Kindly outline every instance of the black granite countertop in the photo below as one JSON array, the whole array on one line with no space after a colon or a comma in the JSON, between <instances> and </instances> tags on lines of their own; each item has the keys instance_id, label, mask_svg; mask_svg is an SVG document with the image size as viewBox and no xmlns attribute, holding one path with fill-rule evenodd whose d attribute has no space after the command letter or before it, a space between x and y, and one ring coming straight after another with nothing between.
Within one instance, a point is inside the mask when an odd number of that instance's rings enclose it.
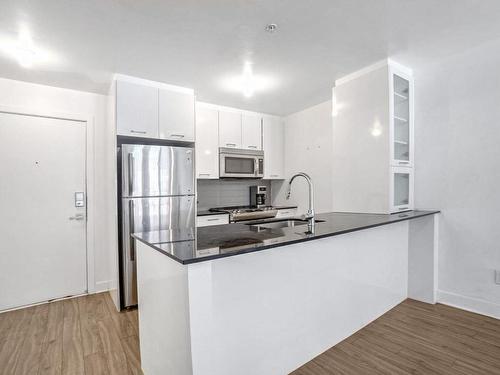
<instances>
[{"instance_id":1,"label":"black granite countertop","mask_svg":"<svg viewBox=\"0 0 500 375\"><path fill-rule=\"evenodd\" d=\"M248 253L286 245L328 237L413 219L438 213L440 211L420 211L416 210L392 215L344 213L331 213L317 214L314 234L308 233L307 224L281 228L267 228L258 225L230 224L196 228L196 234L194 229L184 230L167 230L133 234L134 238L145 243L160 252L183 264L188 264ZM258 222L265 225L281 219L269 219Z\"/></svg>"}]
</instances>

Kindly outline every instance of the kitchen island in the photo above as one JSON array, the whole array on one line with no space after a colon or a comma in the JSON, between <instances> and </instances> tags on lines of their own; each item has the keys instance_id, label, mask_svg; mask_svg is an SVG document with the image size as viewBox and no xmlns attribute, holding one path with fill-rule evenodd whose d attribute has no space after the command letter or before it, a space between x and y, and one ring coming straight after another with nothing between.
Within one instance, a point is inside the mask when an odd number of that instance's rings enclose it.
<instances>
[{"instance_id":1,"label":"kitchen island","mask_svg":"<svg viewBox=\"0 0 500 375\"><path fill-rule=\"evenodd\" d=\"M264 222L259 225L232 224L200 228L195 231L166 231L135 234L137 248L140 339L142 366L145 374L214 375L287 374L372 321L408 297L431 303L435 303L438 211L412 211L390 215L332 213L316 215L318 221L313 235L301 221L274 223Z\"/></svg>"}]
</instances>

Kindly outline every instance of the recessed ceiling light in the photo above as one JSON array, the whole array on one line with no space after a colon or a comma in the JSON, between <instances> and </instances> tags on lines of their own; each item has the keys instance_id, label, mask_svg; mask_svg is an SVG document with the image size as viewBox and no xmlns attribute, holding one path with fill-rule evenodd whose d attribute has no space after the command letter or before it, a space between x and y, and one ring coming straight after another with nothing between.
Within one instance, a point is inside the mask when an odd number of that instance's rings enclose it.
<instances>
[{"instance_id":1,"label":"recessed ceiling light","mask_svg":"<svg viewBox=\"0 0 500 375\"><path fill-rule=\"evenodd\" d=\"M274 23L273 23L266 25L265 30L270 33L273 33L277 31L278 25Z\"/></svg>"}]
</instances>

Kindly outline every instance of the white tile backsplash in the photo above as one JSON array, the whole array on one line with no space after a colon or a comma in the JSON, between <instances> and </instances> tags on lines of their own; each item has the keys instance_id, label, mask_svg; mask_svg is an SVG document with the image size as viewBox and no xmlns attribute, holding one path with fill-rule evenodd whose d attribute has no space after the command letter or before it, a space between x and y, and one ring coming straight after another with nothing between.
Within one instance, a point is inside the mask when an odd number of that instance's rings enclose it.
<instances>
[{"instance_id":1,"label":"white tile backsplash","mask_svg":"<svg viewBox=\"0 0 500 375\"><path fill-rule=\"evenodd\" d=\"M200 211L215 207L249 205L250 201L250 186L259 185L267 186L269 203L270 204L271 195L270 188L270 182L265 180L230 180L223 179L219 180L197 180L197 186L198 210Z\"/></svg>"}]
</instances>

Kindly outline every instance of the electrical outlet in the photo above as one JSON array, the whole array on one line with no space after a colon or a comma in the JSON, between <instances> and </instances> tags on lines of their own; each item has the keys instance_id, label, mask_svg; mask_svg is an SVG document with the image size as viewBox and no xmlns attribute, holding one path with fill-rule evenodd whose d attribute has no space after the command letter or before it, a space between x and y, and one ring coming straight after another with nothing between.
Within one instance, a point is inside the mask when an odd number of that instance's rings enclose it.
<instances>
[{"instance_id":1,"label":"electrical outlet","mask_svg":"<svg viewBox=\"0 0 500 375\"><path fill-rule=\"evenodd\" d=\"M495 283L499 285L500 285L500 270L495 270Z\"/></svg>"}]
</instances>

